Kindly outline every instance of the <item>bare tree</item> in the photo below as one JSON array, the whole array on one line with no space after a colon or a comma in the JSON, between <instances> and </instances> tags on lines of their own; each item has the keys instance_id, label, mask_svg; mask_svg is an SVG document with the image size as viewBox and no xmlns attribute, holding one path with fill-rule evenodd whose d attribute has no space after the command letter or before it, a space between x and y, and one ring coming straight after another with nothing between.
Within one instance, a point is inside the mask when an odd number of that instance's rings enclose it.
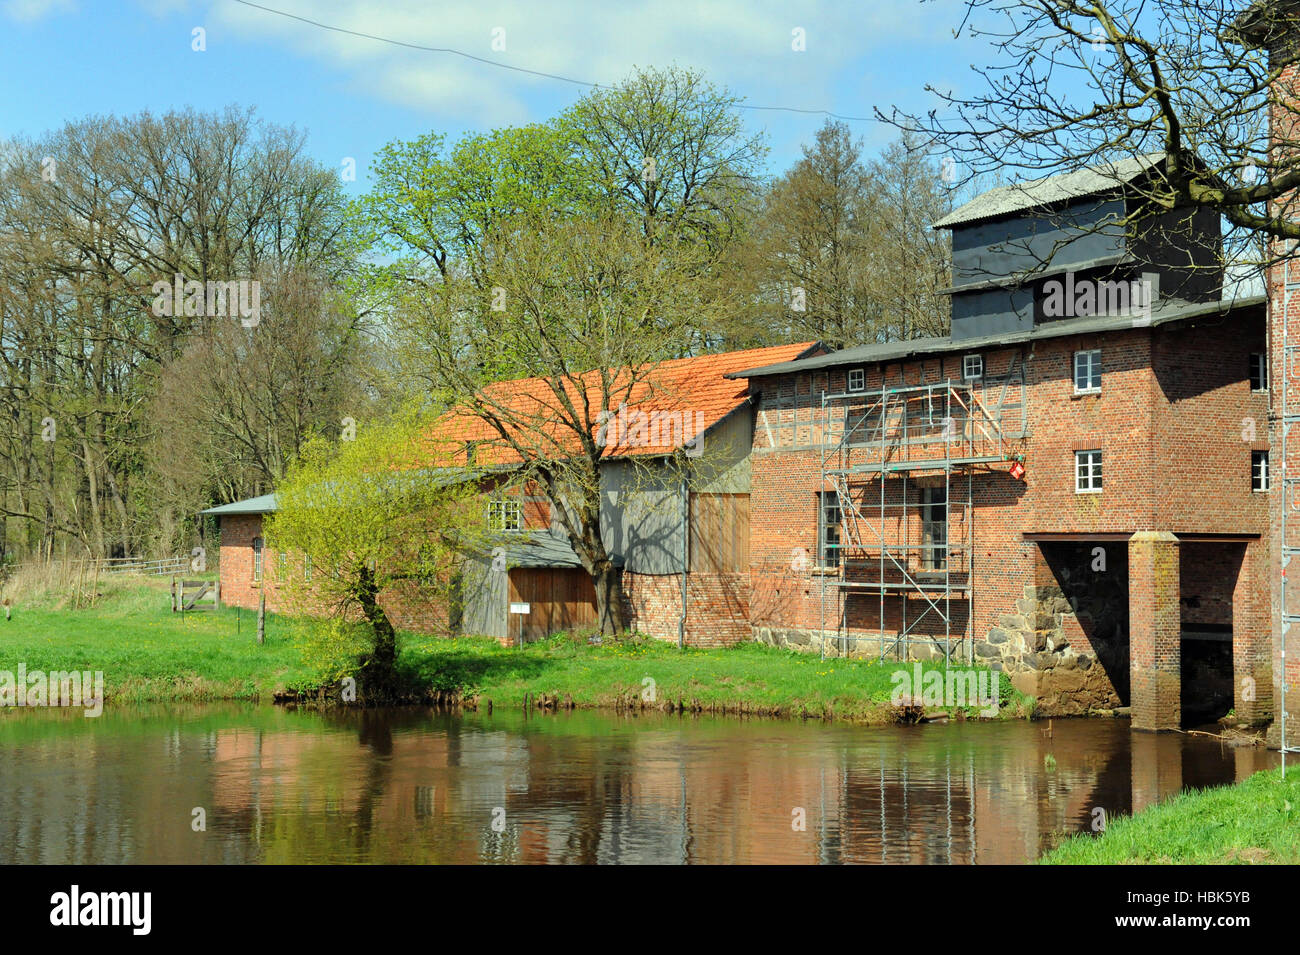
<instances>
[{"instance_id":1,"label":"bare tree","mask_svg":"<svg viewBox=\"0 0 1300 955\"><path fill-rule=\"evenodd\" d=\"M975 91L966 95L927 86L945 105L923 116L892 113L883 118L933 139L948 155L959 183L996 176L1033 198L1032 181L1046 174L1092 169L1100 176L1112 170L1114 187L1131 198L1120 226L1134 230L1163 218L1162 229L1177 217L1192 236L1192 219L1204 210L1228 222L1224 259L1259 266L1268 256L1262 237L1300 238L1291 198L1300 182L1300 152L1295 141L1297 102L1276 83L1289 57L1270 55L1292 44L1300 19L1294 2L1246 4L1223 0L970 0L958 29L990 40L998 56L996 65L975 68ZM1131 177L1132 163L1141 163L1150 174Z\"/></svg>"},{"instance_id":2,"label":"bare tree","mask_svg":"<svg viewBox=\"0 0 1300 955\"><path fill-rule=\"evenodd\" d=\"M0 238L6 253L0 263L0 408L0 443L7 452L0 470L0 511L22 530L5 541L24 552L53 549L56 535L93 556L133 553L156 537L151 527L179 525L185 514L160 515L145 454L160 374L203 339L241 318L225 307L214 313L201 293L194 308L157 309L155 283L257 283L293 269L329 282L343 281L353 261L345 251L344 206L336 175L305 158L302 134L258 122L250 112L231 109L219 114L180 112L85 119L36 139L9 142L0 154ZM176 455L175 443L156 447L164 459Z\"/></svg>"}]
</instances>

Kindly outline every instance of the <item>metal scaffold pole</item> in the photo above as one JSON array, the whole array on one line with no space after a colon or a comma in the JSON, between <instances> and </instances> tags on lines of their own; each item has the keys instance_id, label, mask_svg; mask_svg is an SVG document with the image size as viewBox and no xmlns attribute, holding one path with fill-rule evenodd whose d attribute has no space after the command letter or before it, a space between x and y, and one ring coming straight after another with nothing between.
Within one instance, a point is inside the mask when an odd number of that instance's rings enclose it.
<instances>
[{"instance_id":1,"label":"metal scaffold pole","mask_svg":"<svg viewBox=\"0 0 1300 955\"><path fill-rule=\"evenodd\" d=\"M1293 499L1300 477L1293 477L1290 460L1289 431L1300 419L1300 414L1292 411L1290 397L1299 345L1290 334L1291 310L1294 292L1300 285L1294 274L1296 245L1292 243L1284 264L1281 299L1282 380L1280 388L1280 458L1281 492L1279 526L1281 561L1279 587L1280 616L1278 700L1279 720L1279 741L1282 774L1285 779L1288 754L1300 753L1300 748L1289 745L1287 698L1288 694L1287 653L1288 631L1300 616L1290 612L1288 597L1288 565L1300 550L1290 539L1288 525L1294 514L1300 510Z\"/></svg>"},{"instance_id":2,"label":"metal scaffold pole","mask_svg":"<svg viewBox=\"0 0 1300 955\"><path fill-rule=\"evenodd\" d=\"M890 385L883 374L879 390L860 389L839 394L823 392L822 403L828 426L821 461L822 491L834 495L834 503L822 502L820 547L837 555L834 568L824 568L821 593L823 657L825 650L827 599L834 599L837 645L845 655L850 649L850 606L871 606L853 600L875 597L880 658L892 651L906 658L913 643L926 643L951 662L955 639L970 651L973 643L973 549L974 468L1009 461L1001 430L1002 402L991 415L968 382L949 379L916 385ZM871 481L880 481L878 499L873 506L867 493ZM825 530L833 515L838 527L833 539ZM954 636L955 615L965 617ZM828 424L833 417L842 424L838 432ZM964 485L964 500L953 498Z\"/></svg>"}]
</instances>

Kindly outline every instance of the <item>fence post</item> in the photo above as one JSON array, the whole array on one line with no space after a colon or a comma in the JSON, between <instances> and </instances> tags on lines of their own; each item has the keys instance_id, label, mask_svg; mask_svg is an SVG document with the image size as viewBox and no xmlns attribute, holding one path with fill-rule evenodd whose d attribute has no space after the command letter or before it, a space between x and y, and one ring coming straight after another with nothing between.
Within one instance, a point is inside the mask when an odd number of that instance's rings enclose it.
<instances>
[{"instance_id":1,"label":"fence post","mask_svg":"<svg viewBox=\"0 0 1300 955\"><path fill-rule=\"evenodd\" d=\"M257 645L264 645L265 612L265 597L264 592L259 594L259 601L257 623Z\"/></svg>"}]
</instances>

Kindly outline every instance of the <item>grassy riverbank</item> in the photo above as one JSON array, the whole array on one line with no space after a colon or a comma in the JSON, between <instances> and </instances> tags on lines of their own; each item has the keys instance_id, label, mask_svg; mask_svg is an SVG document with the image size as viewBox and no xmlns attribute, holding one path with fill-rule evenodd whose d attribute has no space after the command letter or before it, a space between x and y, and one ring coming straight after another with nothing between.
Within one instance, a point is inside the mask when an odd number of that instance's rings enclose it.
<instances>
[{"instance_id":1,"label":"grassy riverbank","mask_svg":"<svg viewBox=\"0 0 1300 955\"><path fill-rule=\"evenodd\" d=\"M886 723L896 719L889 700L896 663L826 660L751 643L724 650L678 650L672 644L654 640L607 641L597 646L563 635L519 649L502 647L493 640L468 638L447 640L406 633L398 665L414 685L458 694L497 707L522 708L526 698L551 697L578 707L602 707L651 698L656 709L668 703L715 712L750 712ZM59 598L33 599L20 604L10 622L0 621L0 669L15 670L20 662L29 670L99 670L105 674L105 694L109 702L155 702L269 699L277 690L311 691L322 679L320 647L308 650L327 629L324 623L268 615L265 646L255 644L255 613L230 609L183 614L170 613L165 581L101 581L95 608L69 609ZM1027 702L1004 685L1004 716L1025 715Z\"/></svg>"},{"instance_id":2,"label":"grassy riverbank","mask_svg":"<svg viewBox=\"0 0 1300 955\"><path fill-rule=\"evenodd\" d=\"M1184 793L1132 816L1111 821L1101 836L1076 835L1040 860L1045 864L1222 864L1241 863L1300 864L1300 766L1290 770L1284 783L1278 770L1261 771L1236 785Z\"/></svg>"}]
</instances>

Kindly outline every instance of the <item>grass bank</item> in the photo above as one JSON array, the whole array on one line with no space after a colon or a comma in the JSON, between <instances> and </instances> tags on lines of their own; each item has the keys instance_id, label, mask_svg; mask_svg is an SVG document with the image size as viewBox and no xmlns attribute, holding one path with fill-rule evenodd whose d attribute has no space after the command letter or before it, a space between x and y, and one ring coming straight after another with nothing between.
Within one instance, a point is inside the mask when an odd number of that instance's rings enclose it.
<instances>
[{"instance_id":1,"label":"grass bank","mask_svg":"<svg viewBox=\"0 0 1300 955\"><path fill-rule=\"evenodd\" d=\"M65 594L36 595L15 605L10 621L0 620L0 669L13 671L23 662L28 670L87 670L104 672L106 701L122 703L267 699L277 687L306 684L313 676L297 646L289 622L268 614L266 644L256 645L256 614L231 608L182 614L170 612L169 581L155 579L101 578L93 607L71 608Z\"/></svg>"},{"instance_id":2,"label":"grass bank","mask_svg":"<svg viewBox=\"0 0 1300 955\"><path fill-rule=\"evenodd\" d=\"M442 639L403 633L398 666L414 685L491 703L496 708L522 708L527 700L545 699L581 708L632 705L661 709L679 706L709 712L740 712L888 724L898 717L889 700L897 664L862 660L830 660L750 643L727 649L678 649L670 643L644 639L589 644L584 638L562 635L521 648L506 648L489 639ZM325 623L268 615L265 645L255 644L255 614L231 609L180 614L170 612L166 581L102 580L94 607L74 609L56 595L20 602L10 622L0 621L0 670L73 670L104 671L106 700L126 703L269 699L282 689L308 693L324 681L319 639L327 628ZM1002 716L1027 715L1030 705L1004 682Z\"/></svg>"},{"instance_id":3,"label":"grass bank","mask_svg":"<svg viewBox=\"0 0 1300 955\"><path fill-rule=\"evenodd\" d=\"M1178 864L1222 864L1243 863L1300 864L1300 767L1295 768L1283 782L1279 769L1260 772L1236 785L1184 793L1131 816L1111 821L1100 836L1077 835L1045 855L1040 862L1053 865Z\"/></svg>"}]
</instances>

